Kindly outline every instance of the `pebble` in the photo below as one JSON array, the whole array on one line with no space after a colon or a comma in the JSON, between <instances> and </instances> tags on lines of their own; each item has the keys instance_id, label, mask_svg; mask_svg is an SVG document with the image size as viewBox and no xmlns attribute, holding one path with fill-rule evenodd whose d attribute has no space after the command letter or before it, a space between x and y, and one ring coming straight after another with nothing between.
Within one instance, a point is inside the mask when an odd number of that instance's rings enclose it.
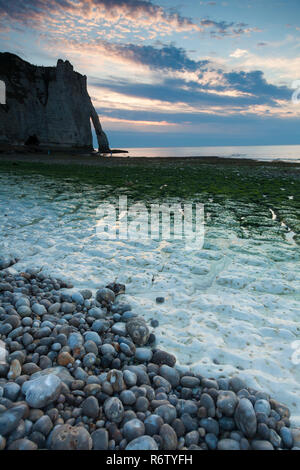
<instances>
[{"instance_id":1,"label":"pebble","mask_svg":"<svg viewBox=\"0 0 300 470\"><path fill-rule=\"evenodd\" d=\"M156 414L151 414L146 418L144 422L146 434L150 435L151 436L158 434L161 427L164 423L162 417Z\"/></svg>"},{"instance_id":2,"label":"pebble","mask_svg":"<svg viewBox=\"0 0 300 470\"><path fill-rule=\"evenodd\" d=\"M148 436L142 436L133 440L126 446L126 450L132 451L133 450L158 450L158 446L156 442L152 437Z\"/></svg>"},{"instance_id":3,"label":"pebble","mask_svg":"<svg viewBox=\"0 0 300 470\"><path fill-rule=\"evenodd\" d=\"M148 341L150 336L150 332L148 327L144 319L139 317L136 317L129 319L127 323L126 324L126 330L129 335L134 343L137 345L141 346L145 345Z\"/></svg>"},{"instance_id":4,"label":"pebble","mask_svg":"<svg viewBox=\"0 0 300 470\"><path fill-rule=\"evenodd\" d=\"M235 413L235 419L238 429L243 432L244 436L251 438L255 435L257 427L257 421L254 409L251 401L246 398L242 398L237 406Z\"/></svg>"},{"instance_id":5,"label":"pebble","mask_svg":"<svg viewBox=\"0 0 300 470\"><path fill-rule=\"evenodd\" d=\"M103 289L99 289L96 293L96 300L100 303L104 301L109 303L113 303L115 300L115 294L111 289L105 288L101 288Z\"/></svg>"},{"instance_id":6,"label":"pebble","mask_svg":"<svg viewBox=\"0 0 300 470\"><path fill-rule=\"evenodd\" d=\"M251 448L256 451L263 451L270 450L274 450L274 448L272 444L268 441L262 440L253 440L251 443Z\"/></svg>"},{"instance_id":7,"label":"pebble","mask_svg":"<svg viewBox=\"0 0 300 470\"><path fill-rule=\"evenodd\" d=\"M125 439L129 442L135 439L144 435L145 433L145 426L143 422L138 419L133 419L131 420L126 422L123 428L123 435Z\"/></svg>"},{"instance_id":8,"label":"pebble","mask_svg":"<svg viewBox=\"0 0 300 470\"><path fill-rule=\"evenodd\" d=\"M109 438L108 431L104 429L98 429L91 434L93 445L93 450L108 450L108 446Z\"/></svg>"},{"instance_id":9,"label":"pebble","mask_svg":"<svg viewBox=\"0 0 300 470\"><path fill-rule=\"evenodd\" d=\"M53 450L91 450L93 445L92 439L88 431L82 426L74 427L67 424L64 424L59 426L55 427L52 433L50 443L50 448Z\"/></svg>"},{"instance_id":10,"label":"pebble","mask_svg":"<svg viewBox=\"0 0 300 470\"><path fill-rule=\"evenodd\" d=\"M300 447L300 430L290 426L288 408L262 392L248 388L240 377L212 379L195 374L187 366L177 365L175 356L154 346L156 339L144 319L133 312L130 305L115 302L116 296L125 292L125 286L113 283L97 291L96 300L90 291L67 293L59 289L69 287L65 282L49 278L43 273L34 270L25 277L0 272L0 339L6 343L7 364L0 364L0 449L31 449L134 450L205 450L296 449ZM152 326L158 326L157 320L152 320Z\"/></svg>"},{"instance_id":11,"label":"pebble","mask_svg":"<svg viewBox=\"0 0 300 470\"><path fill-rule=\"evenodd\" d=\"M234 415L235 410L238 403L238 399L234 392L230 391L220 391L218 395L217 402L217 407L220 411L223 414L228 417L230 417Z\"/></svg>"},{"instance_id":12,"label":"pebble","mask_svg":"<svg viewBox=\"0 0 300 470\"><path fill-rule=\"evenodd\" d=\"M230 439L222 439L218 441L217 449L223 451L231 451L240 450L240 445L236 440Z\"/></svg>"},{"instance_id":13,"label":"pebble","mask_svg":"<svg viewBox=\"0 0 300 470\"><path fill-rule=\"evenodd\" d=\"M26 407L23 405L17 405L7 410L2 412L0 410L0 434L1 436L5 436L11 433L12 431L16 429L20 421L23 417L26 411Z\"/></svg>"},{"instance_id":14,"label":"pebble","mask_svg":"<svg viewBox=\"0 0 300 470\"><path fill-rule=\"evenodd\" d=\"M143 363L151 361L153 354L151 350L147 348L136 348L135 356L136 360Z\"/></svg>"},{"instance_id":15,"label":"pebble","mask_svg":"<svg viewBox=\"0 0 300 470\"><path fill-rule=\"evenodd\" d=\"M61 380L57 376L50 374L51 375L42 376L24 383L22 387L22 392L25 393L26 401L32 408L42 408L52 402L56 400L60 394L61 388Z\"/></svg>"},{"instance_id":16,"label":"pebble","mask_svg":"<svg viewBox=\"0 0 300 470\"><path fill-rule=\"evenodd\" d=\"M124 408L122 403L118 398L114 397L110 398L108 398L104 403L104 412L107 418L108 419L113 422L119 423L122 421L124 414Z\"/></svg>"},{"instance_id":17,"label":"pebble","mask_svg":"<svg viewBox=\"0 0 300 470\"><path fill-rule=\"evenodd\" d=\"M82 414L91 418L95 419L98 417L100 409L98 401L94 396L90 396L84 400L82 404Z\"/></svg>"},{"instance_id":18,"label":"pebble","mask_svg":"<svg viewBox=\"0 0 300 470\"><path fill-rule=\"evenodd\" d=\"M177 448L178 441L177 436L173 428L168 424L163 424L160 429L159 437L160 436L162 440L162 449L165 450L176 450Z\"/></svg>"}]
</instances>

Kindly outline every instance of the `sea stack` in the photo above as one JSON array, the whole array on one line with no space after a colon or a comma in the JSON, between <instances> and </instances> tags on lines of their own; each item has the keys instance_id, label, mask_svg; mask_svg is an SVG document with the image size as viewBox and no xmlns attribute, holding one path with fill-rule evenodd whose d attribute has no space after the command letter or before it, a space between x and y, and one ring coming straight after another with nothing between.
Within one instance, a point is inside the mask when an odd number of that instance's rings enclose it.
<instances>
[{"instance_id":1,"label":"sea stack","mask_svg":"<svg viewBox=\"0 0 300 470\"><path fill-rule=\"evenodd\" d=\"M107 137L102 129L100 121L87 90L87 77L75 72L69 61L58 60L56 67L46 67L32 65L14 54L6 53L0 53L0 79L5 83L6 91L6 104L0 104L0 142L13 145L38 144L42 147L55 148L62 148L93 149L91 125L92 120L97 136L99 151L103 153L110 151Z\"/></svg>"}]
</instances>

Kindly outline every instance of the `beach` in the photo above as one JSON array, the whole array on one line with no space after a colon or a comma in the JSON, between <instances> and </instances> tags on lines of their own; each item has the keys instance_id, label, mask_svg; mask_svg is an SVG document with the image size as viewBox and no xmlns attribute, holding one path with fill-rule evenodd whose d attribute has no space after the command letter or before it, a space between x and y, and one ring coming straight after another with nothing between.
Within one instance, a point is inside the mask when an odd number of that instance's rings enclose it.
<instances>
[{"instance_id":1,"label":"beach","mask_svg":"<svg viewBox=\"0 0 300 470\"><path fill-rule=\"evenodd\" d=\"M38 155L13 156L14 162L2 155L0 166L1 173L0 212L4 222L1 239L1 252L19 259L15 270L42 269L43 275L56 277L72 283L75 290L90 289L94 296L98 288L115 280L126 285L124 300L138 316L153 324L158 346L176 357L178 365L206 378L222 379L238 376L247 386L271 396L290 407L292 425L299 425L299 366L293 362L293 344L298 338L299 256L298 240L299 228L299 165L223 159L138 159L111 157L77 157L59 156L60 160ZM115 203L122 194L130 203L202 203L205 210L205 236L203 249L186 251L181 240L100 240L95 229L98 222L96 210L104 202ZM155 303L158 297L165 298L162 304Z\"/></svg>"}]
</instances>

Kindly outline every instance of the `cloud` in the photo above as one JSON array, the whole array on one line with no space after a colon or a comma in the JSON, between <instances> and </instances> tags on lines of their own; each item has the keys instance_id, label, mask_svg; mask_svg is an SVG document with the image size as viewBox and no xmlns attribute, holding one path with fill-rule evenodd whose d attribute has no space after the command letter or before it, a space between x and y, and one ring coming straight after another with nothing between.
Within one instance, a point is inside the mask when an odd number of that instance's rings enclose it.
<instances>
[{"instance_id":1,"label":"cloud","mask_svg":"<svg viewBox=\"0 0 300 470\"><path fill-rule=\"evenodd\" d=\"M207 18L197 21L182 15L174 8L164 8L150 0L26 0L16 0L12 1L0 0L0 21L4 24L10 23L14 25L32 26L36 29L53 33L57 36L78 35L84 37L93 34L110 39L122 38L129 33L139 39L143 40L147 37L153 39L158 36L162 37L173 33L190 32L202 33L207 30L212 37L220 38L226 36L237 36L254 32L259 30L244 23L240 23L212 20Z\"/></svg>"},{"instance_id":2,"label":"cloud","mask_svg":"<svg viewBox=\"0 0 300 470\"><path fill-rule=\"evenodd\" d=\"M220 21L216 21L208 19L203 19L200 23L201 26L205 28L211 28L210 35L217 38L227 36L239 36L243 34L248 34L254 32L260 32L261 30L256 27L250 27L248 24L240 22L236 23L232 22Z\"/></svg>"},{"instance_id":3,"label":"cloud","mask_svg":"<svg viewBox=\"0 0 300 470\"><path fill-rule=\"evenodd\" d=\"M63 21L68 17L71 26L78 28L77 20L90 20L90 26L99 24L99 22L109 25L116 25L118 29L124 29L124 25L132 24L136 26L152 27L157 30L160 27L164 27L168 32L174 30L178 32L185 31L201 31L202 28L190 19L181 15L177 12L173 10L169 11L156 4L149 0L51 0L46 2L43 0L30 0L25 2L22 0L15 0L11 3L6 0L0 0L0 18L3 21L11 21L27 25L31 23L39 27L45 22L52 22L54 18Z\"/></svg>"},{"instance_id":4,"label":"cloud","mask_svg":"<svg viewBox=\"0 0 300 470\"><path fill-rule=\"evenodd\" d=\"M248 51L247 50L239 49L239 48L234 51L234 52L230 54L230 57L236 58L240 58L241 57L246 56L248 55Z\"/></svg>"}]
</instances>

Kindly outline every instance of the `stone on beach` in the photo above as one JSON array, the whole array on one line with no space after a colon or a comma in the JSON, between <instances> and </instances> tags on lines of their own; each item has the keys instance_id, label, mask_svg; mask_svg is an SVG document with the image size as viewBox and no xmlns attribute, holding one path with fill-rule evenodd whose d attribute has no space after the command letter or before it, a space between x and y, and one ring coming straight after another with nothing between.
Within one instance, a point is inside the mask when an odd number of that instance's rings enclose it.
<instances>
[{"instance_id":1,"label":"stone on beach","mask_svg":"<svg viewBox=\"0 0 300 470\"><path fill-rule=\"evenodd\" d=\"M50 373L49 375L43 376L36 378L24 383L22 389L23 393L25 393L26 401L32 408L42 408L49 404L57 399L60 393L61 389L61 381L59 377Z\"/></svg>"}]
</instances>

